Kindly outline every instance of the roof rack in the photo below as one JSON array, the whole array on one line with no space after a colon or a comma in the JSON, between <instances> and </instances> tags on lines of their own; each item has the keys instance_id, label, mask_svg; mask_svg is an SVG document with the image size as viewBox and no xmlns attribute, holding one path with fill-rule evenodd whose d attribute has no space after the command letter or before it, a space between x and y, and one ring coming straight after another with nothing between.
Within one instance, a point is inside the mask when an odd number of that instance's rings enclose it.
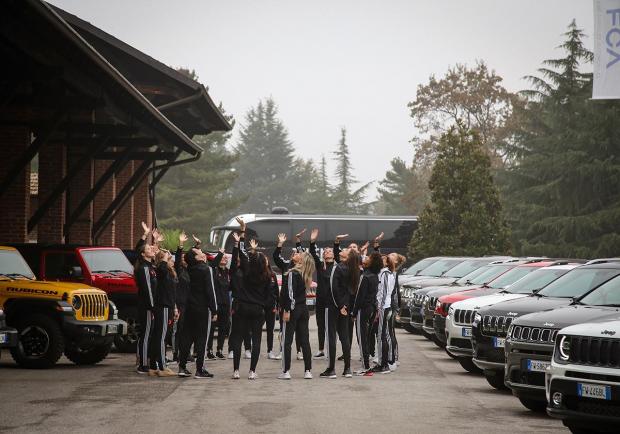
<instances>
[{"instance_id":1,"label":"roof rack","mask_svg":"<svg viewBox=\"0 0 620 434\"><path fill-rule=\"evenodd\" d=\"M596 259L585 262L585 265L591 265L607 263L612 262L620 262L620 258L598 258L600 259Z\"/></svg>"}]
</instances>

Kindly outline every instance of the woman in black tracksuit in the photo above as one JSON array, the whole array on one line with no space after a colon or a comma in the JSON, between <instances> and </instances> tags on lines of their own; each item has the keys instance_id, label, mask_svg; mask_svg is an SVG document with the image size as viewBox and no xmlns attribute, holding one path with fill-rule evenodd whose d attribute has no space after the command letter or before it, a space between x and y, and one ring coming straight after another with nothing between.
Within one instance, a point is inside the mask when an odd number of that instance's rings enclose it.
<instances>
[{"instance_id":1,"label":"woman in black tracksuit","mask_svg":"<svg viewBox=\"0 0 620 434\"><path fill-rule=\"evenodd\" d=\"M172 345L173 343L173 361L178 361L180 342L180 337L183 333L183 324L185 320L186 308L187 301L190 289L190 284L189 275L187 269L187 263L185 262L183 250L183 244L187 237L182 233L179 240L179 245L175 253L175 257L174 266L177 277L176 305L179 314L178 318L175 322L173 328Z\"/></svg>"},{"instance_id":2,"label":"woman in black tracksuit","mask_svg":"<svg viewBox=\"0 0 620 434\"><path fill-rule=\"evenodd\" d=\"M375 252L366 258L364 263L365 269L362 275L358 291L356 295L352 314L356 321L357 337L361 347L363 362L363 369L355 373L358 375L372 375L370 368L370 349L371 341L374 346L374 339L372 339L372 326L377 308L377 303L376 299L379 282L378 275L383 265L381 253Z\"/></svg>"},{"instance_id":3,"label":"woman in black tracksuit","mask_svg":"<svg viewBox=\"0 0 620 434\"><path fill-rule=\"evenodd\" d=\"M265 324L267 336L267 354L268 359L279 359L273 352L274 329L276 316L279 306L280 291L276 275L271 268L267 261L268 272L270 275L269 292L268 290L269 297L265 309Z\"/></svg>"},{"instance_id":4,"label":"woman in black tracksuit","mask_svg":"<svg viewBox=\"0 0 620 434\"><path fill-rule=\"evenodd\" d=\"M234 368L232 379L240 379L239 369L241 354L241 340L250 330L252 343L250 367L247 379L252 380L257 379L256 368L260 354L262 331L264 320L264 308L269 297L270 281L271 276L267 272L265 256L260 252L256 252L257 243L253 240L250 241L250 252L246 251L244 242L245 224L242 220L238 219L241 227L241 232L239 244L239 266L241 274L232 308L233 327L231 339L233 340Z\"/></svg>"},{"instance_id":5,"label":"woman in black tracksuit","mask_svg":"<svg viewBox=\"0 0 620 434\"><path fill-rule=\"evenodd\" d=\"M306 290L311 287L313 274L315 270L314 260L308 252L300 253L300 259L292 269L283 276L282 302L283 314L284 353L282 371L278 378L285 380L291 379L290 371L291 359L291 347L294 335L297 337L303 353L304 367L304 379L312 379L311 369L312 359L308 326L309 314L306 302Z\"/></svg>"},{"instance_id":6,"label":"woman in black tracksuit","mask_svg":"<svg viewBox=\"0 0 620 434\"><path fill-rule=\"evenodd\" d=\"M228 259L224 254L217 267L214 267L215 280L216 286L217 302L218 306L217 313L218 319L216 324L218 331L216 354L214 355L212 351L215 327L211 327L207 345L207 359L223 359L227 358L222 354L225 337L229 334L229 315L230 309L228 292L230 284L230 273L227 267Z\"/></svg>"},{"instance_id":7,"label":"woman in black tracksuit","mask_svg":"<svg viewBox=\"0 0 620 434\"><path fill-rule=\"evenodd\" d=\"M157 277L154 264L154 259L155 255L153 246L145 242L150 230L145 229L145 233L138 242L135 250L138 257L134 270L134 274L138 290L138 324L140 325L137 346L137 356L138 362L137 373L142 374L149 374L149 346L152 338L153 314L157 292Z\"/></svg>"},{"instance_id":8,"label":"woman in black tracksuit","mask_svg":"<svg viewBox=\"0 0 620 434\"><path fill-rule=\"evenodd\" d=\"M149 349L150 365L149 376L175 376L175 373L168 368L166 364L166 350L165 341L169 319L177 317L178 312L176 312L175 304L177 281L177 277L170 252L161 249L156 256L157 294L155 300L155 305L153 311L153 334Z\"/></svg>"}]
</instances>

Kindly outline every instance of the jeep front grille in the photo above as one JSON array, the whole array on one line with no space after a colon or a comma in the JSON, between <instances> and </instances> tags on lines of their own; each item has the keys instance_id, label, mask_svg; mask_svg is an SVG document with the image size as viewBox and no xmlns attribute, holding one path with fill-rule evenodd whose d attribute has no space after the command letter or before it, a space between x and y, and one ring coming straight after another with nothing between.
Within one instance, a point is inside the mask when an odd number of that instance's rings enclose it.
<instances>
[{"instance_id":1,"label":"jeep front grille","mask_svg":"<svg viewBox=\"0 0 620 434\"><path fill-rule=\"evenodd\" d=\"M81 313L81 320L100 320L105 319L106 311L108 304L108 299L106 294L77 294L81 301L81 307L79 310Z\"/></svg>"},{"instance_id":2,"label":"jeep front grille","mask_svg":"<svg viewBox=\"0 0 620 434\"><path fill-rule=\"evenodd\" d=\"M507 331L509 327L513 320L513 317L508 316L504 316L484 315L482 322L482 333L488 336L506 337Z\"/></svg>"},{"instance_id":3,"label":"jeep front grille","mask_svg":"<svg viewBox=\"0 0 620 434\"><path fill-rule=\"evenodd\" d=\"M523 326L514 326L512 332L511 337L513 341L517 341L537 343L548 344L554 344L558 331L557 329Z\"/></svg>"},{"instance_id":4,"label":"jeep front grille","mask_svg":"<svg viewBox=\"0 0 620 434\"><path fill-rule=\"evenodd\" d=\"M456 309L454 312L454 320L457 325L464 325L468 326L472 325L476 312L475 310Z\"/></svg>"},{"instance_id":5,"label":"jeep front grille","mask_svg":"<svg viewBox=\"0 0 620 434\"><path fill-rule=\"evenodd\" d=\"M430 297L428 300L426 307L426 310L429 312L434 312L435 310L437 299L437 297Z\"/></svg>"},{"instance_id":6,"label":"jeep front grille","mask_svg":"<svg viewBox=\"0 0 620 434\"><path fill-rule=\"evenodd\" d=\"M569 363L599 366L606 367L612 367L616 368L620 367L620 340L616 339L599 338L595 337L571 336L567 336L566 339L570 339L570 344Z\"/></svg>"}]
</instances>

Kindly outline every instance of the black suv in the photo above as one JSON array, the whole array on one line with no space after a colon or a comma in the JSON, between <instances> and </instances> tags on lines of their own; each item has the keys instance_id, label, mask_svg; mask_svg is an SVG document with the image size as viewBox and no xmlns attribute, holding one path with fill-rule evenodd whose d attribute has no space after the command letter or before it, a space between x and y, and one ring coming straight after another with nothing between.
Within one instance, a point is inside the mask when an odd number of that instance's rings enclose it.
<instances>
[{"instance_id":1,"label":"black suv","mask_svg":"<svg viewBox=\"0 0 620 434\"><path fill-rule=\"evenodd\" d=\"M528 314L570 305L574 300L587 294L602 284L620 274L620 262L608 260L595 260L575 268L562 276L536 293L524 298L502 302L487 307L481 308L475 316L472 328L473 362L484 371L487 382L496 389L504 389L505 347L505 341L508 330L515 318ZM551 339L555 337L548 336L545 331L545 337Z\"/></svg>"}]
</instances>

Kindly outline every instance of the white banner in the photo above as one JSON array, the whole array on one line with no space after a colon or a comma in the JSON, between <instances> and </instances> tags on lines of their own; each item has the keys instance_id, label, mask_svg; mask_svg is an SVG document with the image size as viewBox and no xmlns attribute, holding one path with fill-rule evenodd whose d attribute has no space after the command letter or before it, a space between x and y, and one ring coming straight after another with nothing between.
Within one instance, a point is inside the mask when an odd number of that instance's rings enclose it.
<instances>
[{"instance_id":1,"label":"white banner","mask_svg":"<svg viewBox=\"0 0 620 434\"><path fill-rule=\"evenodd\" d=\"M594 0L594 68L593 99L620 99L620 0Z\"/></svg>"}]
</instances>

